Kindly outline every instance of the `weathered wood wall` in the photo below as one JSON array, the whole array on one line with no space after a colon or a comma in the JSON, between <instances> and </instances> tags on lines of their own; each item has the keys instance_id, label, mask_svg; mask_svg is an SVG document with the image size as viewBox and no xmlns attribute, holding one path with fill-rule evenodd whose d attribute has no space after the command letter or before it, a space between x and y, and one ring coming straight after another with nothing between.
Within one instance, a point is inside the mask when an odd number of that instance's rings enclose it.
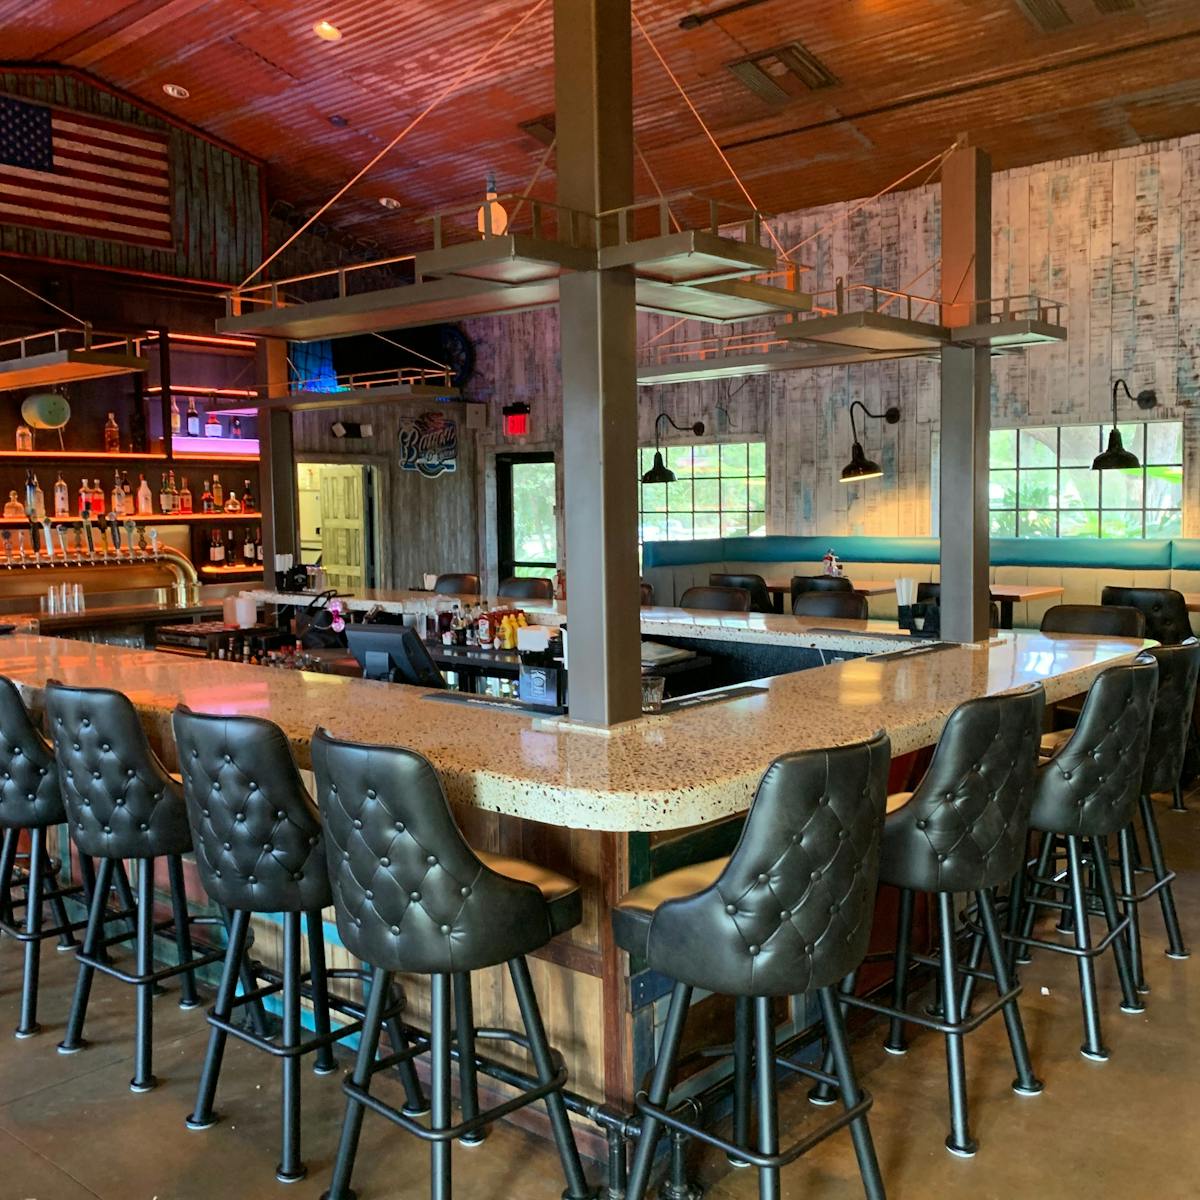
<instances>
[{"instance_id":1,"label":"weathered wood wall","mask_svg":"<svg viewBox=\"0 0 1200 1200\"><path fill-rule=\"evenodd\" d=\"M998 425L1100 422L1109 410L1112 378L1126 374L1132 388L1156 386L1161 403L1154 416L1185 421L1185 533L1200 535L1200 417L1194 409L1200 386L1200 135L998 173L993 180L993 295L1035 293L1067 302L1068 343L993 359L993 416ZM764 437L769 445L768 503L770 532L916 536L930 533L931 446L938 419L939 377L936 363L912 360L756 376L737 381L642 389L639 398L639 440L648 445L660 405L682 422L703 419L716 437ZM941 218L939 188L935 183L883 197L850 214L852 202L779 217L774 225L786 247L806 241L798 257L811 266L804 283L812 290L831 288L839 277L937 296ZM479 364L472 395L491 404L489 429L480 439L485 468L499 448L521 448L499 433L499 407L517 398L533 406L529 449L561 445L561 391L556 313L470 322ZM893 402L904 412L899 426L868 422L863 444L887 469L885 479L848 487L837 480L851 445L849 405L858 398L876 411ZM639 318L639 341L645 344L670 322L643 314ZM707 327L689 323L658 339L659 344L703 336ZM494 530L479 531L484 555L494 561ZM484 473L479 511L493 483Z\"/></svg>"},{"instance_id":2,"label":"weathered wood wall","mask_svg":"<svg viewBox=\"0 0 1200 1200\"><path fill-rule=\"evenodd\" d=\"M0 92L169 133L175 250L154 249L117 241L69 235L0 222L0 252L206 281L239 282L262 260L264 220L261 163L171 122L117 93L94 85L75 72L49 69L0 71Z\"/></svg>"}]
</instances>

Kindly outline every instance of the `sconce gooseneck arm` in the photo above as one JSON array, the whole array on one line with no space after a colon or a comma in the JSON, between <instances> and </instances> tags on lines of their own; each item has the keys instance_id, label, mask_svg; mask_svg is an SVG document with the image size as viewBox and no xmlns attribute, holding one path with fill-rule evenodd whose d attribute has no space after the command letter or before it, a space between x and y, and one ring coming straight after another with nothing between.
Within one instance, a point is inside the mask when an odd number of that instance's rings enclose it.
<instances>
[{"instance_id":1,"label":"sconce gooseneck arm","mask_svg":"<svg viewBox=\"0 0 1200 1200\"><path fill-rule=\"evenodd\" d=\"M1122 377L1114 381L1112 392L1112 402L1113 420L1112 422L1114 429L1117 425L1118 390L1123 388L1127 397L1133 402L1134 398L1126 382Z\"/></svg>"}]
</instances>

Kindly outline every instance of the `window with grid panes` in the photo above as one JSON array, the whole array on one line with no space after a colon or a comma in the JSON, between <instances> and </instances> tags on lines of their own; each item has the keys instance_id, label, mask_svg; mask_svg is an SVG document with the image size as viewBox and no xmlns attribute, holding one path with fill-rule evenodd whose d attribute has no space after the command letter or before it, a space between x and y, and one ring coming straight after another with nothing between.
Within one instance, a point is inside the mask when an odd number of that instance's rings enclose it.
<instances>
[{"instance_id":1,"label":"window with grid panes","mask_svg":"<svg viewBox=\"0 0 1200 1200\"><path fill-rule=\"evenodd\" d=\"M639 484L639 542L766 535L766 442L731 442L664 446L664 460L678 479L674 484ZM642 447L639 452L639 476L649 470L653 463L654 447Z\"/></svg>"},{"instance_id":2,"label":"window with grid panes","mask_svg":"<svg viewBox=\"0 0 1200 1200\"><path fill-rule=\"evenodd\" d=\"M1153 538L1179 536L1182 532L1183 432L1181 421L1157 421L1118 425L1125 447L1138 456L1142 466L1122 471L1092 471L1090 462L1107 445L1108 425L1086 425L992 430L990 442L990 523L992 536Z\"/></svg>"}]
</instances>

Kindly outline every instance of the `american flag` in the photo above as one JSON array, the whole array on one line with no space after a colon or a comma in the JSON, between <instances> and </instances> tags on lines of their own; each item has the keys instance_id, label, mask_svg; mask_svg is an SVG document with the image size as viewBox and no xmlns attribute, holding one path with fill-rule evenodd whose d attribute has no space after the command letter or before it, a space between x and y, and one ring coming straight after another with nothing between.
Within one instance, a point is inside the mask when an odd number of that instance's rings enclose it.
<instances>
[{"instance_id":1,"label":"american flag","mask_svg":"<svg viewBox=\"0 0 1200 1200\"><path fill-rule=\"evenodd\" d=\"M0 221L102 239L117 240L160 249L173 249L168 135L129 124L0 96Z\"/></svg>"}]
</instances>

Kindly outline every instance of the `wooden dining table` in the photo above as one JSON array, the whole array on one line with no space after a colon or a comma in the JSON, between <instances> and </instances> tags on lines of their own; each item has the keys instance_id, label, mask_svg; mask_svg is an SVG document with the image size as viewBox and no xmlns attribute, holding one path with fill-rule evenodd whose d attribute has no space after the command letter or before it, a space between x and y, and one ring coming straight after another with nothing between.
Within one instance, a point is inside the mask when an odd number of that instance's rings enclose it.
<instances>
[{"instance_id":1,"label":"wooden dining table","mask_svg":"<svg viewBox=\"0 0 1200 1200\"><path fill-rule=\"evenodd\" d=\"M791 576L769 578L765 580L767 591L771 594L776 612L784 613L784 598L790 596L791 588ZM851 580L852 590L864 596L882 595L895 592L895 581L871 580Z\"/></svg>"}]
</instances>

